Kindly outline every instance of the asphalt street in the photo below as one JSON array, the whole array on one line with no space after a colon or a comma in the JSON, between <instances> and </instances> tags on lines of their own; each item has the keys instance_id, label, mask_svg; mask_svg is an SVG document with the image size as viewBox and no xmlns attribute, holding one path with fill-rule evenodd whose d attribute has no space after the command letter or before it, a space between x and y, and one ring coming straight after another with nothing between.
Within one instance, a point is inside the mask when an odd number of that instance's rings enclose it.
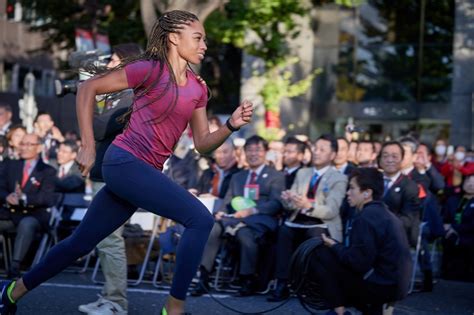
<instances>
[{"instance_id":1,"label":"asphalt street","mask_svg":"<svg viewBox=\"0 0 474 315\"><path fill-rule=\"evenodd\" d=\"M94 301L100 292L101 286L93 284L90 279L90 273L78 274L64 272L57 276L28 294L19 302L17 315L51 315L82 314L77 309L78 305ZM474 314L474 283L455 282L441 280L435 285L433 293L417 293L409 295L406 299L395 304L395 315L419 315L438 314L451 315ZM149 284L142 284L138 286L129 288L128 292L129 298L129 315L148 315L159 314L166 298L167 290L155 288ZM217 300L242 312L257 313L274 307L279 304L266 302L265 296L257 296L242 298L235 297L230 294L220 294L215 295ZM203 296L198 298L189 297L187 301L187 311L193 314L236 314L222 307L208 296ZM309 314L301 305L297 299L292 298L287 304L267 314ZM326 312L318 312L315 314L323 314Z\"/></svg>"}]
</instances>

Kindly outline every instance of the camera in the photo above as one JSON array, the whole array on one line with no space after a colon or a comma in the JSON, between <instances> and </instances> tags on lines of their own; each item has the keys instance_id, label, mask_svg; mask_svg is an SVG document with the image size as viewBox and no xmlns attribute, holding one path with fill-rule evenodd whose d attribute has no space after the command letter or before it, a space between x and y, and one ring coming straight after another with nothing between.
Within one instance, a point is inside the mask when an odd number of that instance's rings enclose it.
<instances>
[{"instance_id":1,"label":"camera","mask_svg":"<svg viewBox=\"0 0 474 315\"><path fill-rule=\"evenodd\" d=\"M98 50L92 50L88 51L77 51L71 53L68 59L68 63L71 68L79 72L79 80L55 80L55 90L56 96L61 97L69 93L76 94L79 83L89 78L98 73L105 71L111 56L110 54L105 54Z\"/></svg>"}]
</instances>

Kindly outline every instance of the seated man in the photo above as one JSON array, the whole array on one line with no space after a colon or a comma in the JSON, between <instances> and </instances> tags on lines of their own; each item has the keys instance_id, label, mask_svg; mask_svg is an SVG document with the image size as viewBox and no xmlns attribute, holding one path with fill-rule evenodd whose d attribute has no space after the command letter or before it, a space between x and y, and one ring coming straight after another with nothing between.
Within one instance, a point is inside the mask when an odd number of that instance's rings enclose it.
<instances>
[{"instance_id":1,"label":"seated man","mask_svg":"<svg viewBox=\"0 0 474 315\"><path fill-rule=\"evenodd\" d=\"M332 237L338 240L342 240L342 228L339 210L346 192L347 182L347 177L336 170L333 166L333 162L336 156L338 148L337 140L332 135L324 135L315 141L313 152L313 167L299 170L291 189L282 193L282 200L285 208L292 212L289 218L278 228L276 263L275 276L278 282L276 288L267 301L275 302L284 300L290 295L287 286L290 260L295 249L304 241L312 237L319 236L327 229Z\"/></svg>"},{"instance_id":2,"label":"seated man","mask_svg":"<svg viewBox=\"0 0 474 315\"><path fill-rule=\"evenodd\" d=\"M213 152L214 162L209 169L205 170L199 179L195 188L188 190L193 194L201 196L208 196L210 195L219 199L219 200L223 200L227 192L232 176L240 170L237 165L237 160L234 147L232 140L228 139Z\"/></svg>"},{"instance_id":3,"label":"seated man","mask_svg":"<svg viewBox=\"0 0 474 315\"><path fill-rule=\"evenodd\" d=\"M343 244L323 234L322 238L325 246L317 247L311 257L311 278L320 285L321 294L332 311L326 314L351 314L345 311L345 306L352 305L361 309L364 314L382 314L383 304L403 298L407 294L411 268L411 258L407 240L400 220L390 212L381 200L383 193L383 176L376 168L359 168L352 173L347 194L349 204L357 209Z\"/></svg>"},{"instance_id":4,"label":"seated man","mask_svg":"<svg viewBox=\"0 0 474 315\"><path fill-rule=\"evenodd\" d=\"M78 151L79 147L75 141L67 140L60 144L57 154L58 170L57 174L56 187L56 192L67 193L84 193L85 189L85 182L82 176L78 166L75 161Z\"/></svg>"},{"instance_id":5,"label":"seated man","mask_svg":"<svg viewBox=\"0 0 474 315\"><path fill-rule=\"evenodd\" d=\"M211 272L224 235L234 235L240 246L240 268L239 272L242 283L242 287L239 292L239 296L249 296L255 292L255 278L258 254L258 242L262 240L277 228L277 215L281 209L280 195L284 188L285 182L283 173L265 165L265 158L268 147L267 141L258 136L253 136L247 139L244 148L248 164L250 169L236 173L231 178L230 185L220 210L215 216L217 221L214 225L205 248L200 268L200 274L201 280L200 285L190 294L197 296L204 294L208 288L208 277ZM253 200L255 206L240 210L236 212L231 205L233 198L243 196Z\"/></svg>"},{"instance_id":6,"label":"seated man","mask_svg":"<svg viewBox=\"0 0 474 315\"><path fill-rule=\"evenodd\" d=\"M19 277L20 264L26 255L37 232L48 228L50 214L47 209L55 204L56 200L54 192L55 186L55 178L56 170L52 167L44 163L40 157L42 151L42 147L39 136L35 134L26 134L23 138L20 144L20 160L6 160L0 176L0 203L7 206L0 209L0 232L11 231L17 231L17 236L15 240L11 267L9 271L9 277Z\"/></svg>"}]
</instances>

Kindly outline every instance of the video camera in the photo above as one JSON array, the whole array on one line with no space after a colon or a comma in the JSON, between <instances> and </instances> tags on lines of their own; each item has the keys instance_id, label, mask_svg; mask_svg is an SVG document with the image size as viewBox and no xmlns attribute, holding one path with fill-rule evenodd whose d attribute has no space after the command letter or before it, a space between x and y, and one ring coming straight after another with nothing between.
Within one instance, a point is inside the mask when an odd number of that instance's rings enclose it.
<instances>
[{"instance_id":1,"label":"video camera","mask_svg":"<svg viewBox=\"0 0 474 315\"><path fill-rule=\"evenodd\" d=\"M68 63L71 68L79 71L79 80L55 80L55 90L56 96L61 97L69 93L76 94L79 83L96 74L105 70L111 56L110 54L105 54L98 50L91 50L89 51L78 51L71 53L68 59Z\"/></svg>"}]
</instances>

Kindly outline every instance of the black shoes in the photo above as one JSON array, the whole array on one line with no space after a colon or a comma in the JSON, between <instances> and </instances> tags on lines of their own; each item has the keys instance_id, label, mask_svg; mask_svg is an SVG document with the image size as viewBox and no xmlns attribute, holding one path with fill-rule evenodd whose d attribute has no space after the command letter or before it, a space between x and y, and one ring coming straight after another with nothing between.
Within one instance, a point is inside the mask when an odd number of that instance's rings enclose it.
<instances>
[{"instance_id":1,"label":"black shoes","mask_svg":"<svg viewBox=\"0 0 474 315\"><path fill-rule=\"evenodd\" d=\"M253 276L241 276L241 287L235 296L238 297L245 297L254 295L256 292L256 285Z\"/></svg>"},{"instance_id":2,"label":"black shoes","mask_svg":"<svg viewBox=\"0 0 474 315\"><path fill-rule=\"evenodd\" d=\"M200 273L199 278L199 282L194 289L190 292L191 296L198 297L208 293L210 291L209 280L209 272L202 266L201 265L199 269Z\"/></svg>"},{"instance_id":3,"label":"black shoes","mask_svg":"<svg viewBox=\"0 0 474 315\"><path fill-rule=\"evenodd\" d=\"M283 280L279 280L278 279L276 289L272 290L269 297L267 297L267 301L272 302L280 302L285 300L289 298L290 294L289 287L288 289L287 281Z\"/></svg>"}]
</instances>

